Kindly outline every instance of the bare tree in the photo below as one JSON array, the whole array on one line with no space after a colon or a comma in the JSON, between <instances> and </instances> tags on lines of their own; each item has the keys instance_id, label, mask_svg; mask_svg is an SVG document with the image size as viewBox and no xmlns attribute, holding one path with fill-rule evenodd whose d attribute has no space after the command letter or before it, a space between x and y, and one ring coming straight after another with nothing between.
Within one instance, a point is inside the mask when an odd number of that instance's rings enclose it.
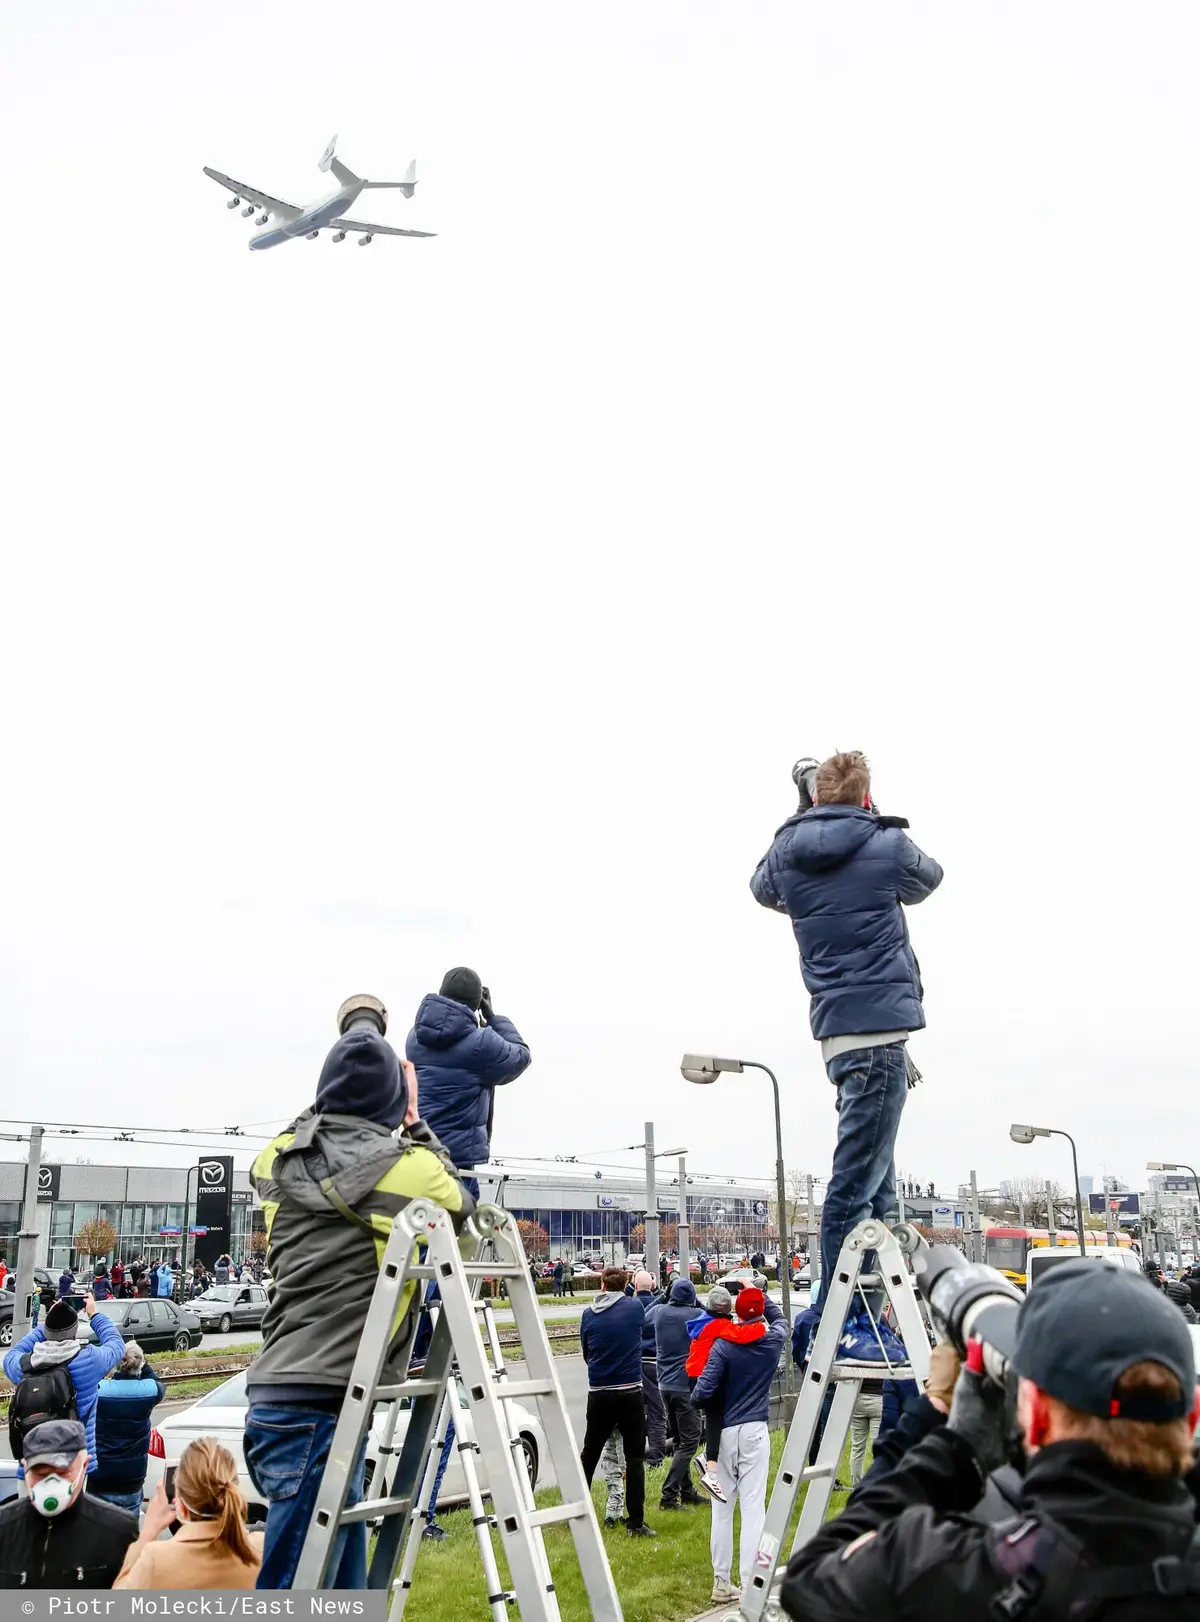
<instances>
[{"instance_id":1,"label":"bare tree","mask_svg":"<svg viewBox=\"0 0 1200 1622\"><path fill-rule=\"evenodd\" d=\"M1029 1175L1004 1180L1000 1186L1001 1196L1005 1199L1015 1224L1022 1208L1026 1226L1057 1229L1066 1226L1074 1227L1073 1197L1061 1183L1053 1179L1049 1180L1050 1199L1054 1212L1047 1213L1047 1180ZM1064 1223L1064 1217L1069 1213L1068 1220Z\"/></svg>"},{"instance_id":2,"label":"bare tree","mask_svg":"<svg viewBox=\"0 0 1200 1622\"><path fill-rule=\"evenodd\" d=\"M790 1242L792 1236L807 1229L808 1224L807 1173L804 1169L792 1168L785 1171L785 1191L786 1199L783 1224L779 1222L778 1196L769 1201L770 1221L774 1223L782 1245Z\"/></svg>"}]
</instances>

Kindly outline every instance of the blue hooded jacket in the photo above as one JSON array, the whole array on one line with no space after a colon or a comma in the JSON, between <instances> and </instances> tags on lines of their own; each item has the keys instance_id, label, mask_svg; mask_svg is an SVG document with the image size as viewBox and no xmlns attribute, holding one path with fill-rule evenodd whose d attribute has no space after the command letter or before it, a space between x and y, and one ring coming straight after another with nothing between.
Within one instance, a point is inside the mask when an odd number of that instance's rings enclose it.
<instances>
[{"instance_id":1,"label":"blue hooded jacket","mask_svg":"<svg viewBox=\"0 0 1200 1622\"><path fill-rule=\"evenodd\" d=\"M88 1473L94 1473L96 1466L96 1413L98 1388L102 1380L125 1356L125 1341L111 1317L99 1312L90 1319L99 1344L93 1345L77 1341L49 1340L43 1327L35 1328L12 1347L3 1359L4 1372L15 1386L23 1377L22 1359L29 1354L33 1368L43 1370L65 1362L75 1391L77 1413L85 1428L89 1456Z\"/></svg>"},{"instance_id":2,"label":"blue hooded jacket","mask_svg":"<svg viewBox=\"0 0 1200 1622\"><path fill-rule=\"evenodd\" d=\"M589 1389L642 1386L642 1338L645 1315L642 1304L634 1297L615 1292L603 1292L583 1311L580 1321L581 1348L587 1367Z\"/></svg>"},{"instance_id":3,"label":"blue hooded jacket","mask_svg":"<svg viewBox=\"0 0 1200 1622\"><path fill-rule=\"evenodd\" d=\"M694 1286L688 1281L679 1279L672 1284L668 1301L656 1310L653 1321L658 1365L658 1382L660 1391L680 1396L688 1396L692 1384L685 1367L692 1340L689 1330L689 1314L695 1313L697 1301Z\"/></svg>"},{"instance_id":4,"label":"blue hooded jacket","mask_svg":"<svg viewBox=\"0 0 1200 1622\"><path fill-rule=\"evenodd\" d=\"M724 1427L768 1420L771 1386L786 1339L786 1324L780 1307L768 1295L764 1305L764 1317L768 1327L764 1338L745 1344L717 1339L710 1352L703 1372L698 1378L693 1393L693 1403L698 1408L711 1408L722 1415Z\"/></svg>"},{"instance_id":5,"label":"blue hooded jacket","mask_svg":"<svg viewBox=\"0 0 1200 1622\"><path fill-rule=\"evenodd\" d=\"M481 1027L470 1007L435 992L424 997L406 1041L406 1055L417 1069L420 1114L461 1171L487 1161L489 1153L489 1122L493 1088L515 1080L531 1063L531 1053L510 1021L494 1013L489 1023Z\"/></svg>"},{"instance_id":6,"label":"blue hooded jacket","mask_svg":"<svg viewBox=\"0 0 1200 1622\"><path fill-rule=\"evenodd\" d=\"M848 805L817 806L785 821L751 880L751 891L762 906L789 914L800 953L802 974L811 996L811 1027L814 1038L923 1028L922 986L902 907L924 900L942 882L942 869L907 837L897 819Z\"/></svg>"}]
</instances>

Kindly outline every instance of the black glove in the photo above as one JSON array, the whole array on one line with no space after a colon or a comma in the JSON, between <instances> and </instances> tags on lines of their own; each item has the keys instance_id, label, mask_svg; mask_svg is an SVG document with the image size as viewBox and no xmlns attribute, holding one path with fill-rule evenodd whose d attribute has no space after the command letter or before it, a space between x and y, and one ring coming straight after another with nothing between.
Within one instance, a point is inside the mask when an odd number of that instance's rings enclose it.
<instances>
[{"instance_id":1,"label":"black glove","mask_svg":"<svg viewBox=\"0 0 1200 1622\"><path fill-rule=\"evenodd\" d=\"M819 763L811 757L801 757L792 768L792 779L797 788L799 795L798 812L805 812L814 805L815 781Z\"/></svg>"},{"instance_id":2,"label":"black glove","mask_svg":"<svg viewBox=\"0 0 1200 1622\"><path fill-rule=\"evenodd\" d=\"M1007 1463L1005 1397L1004 1390L985 1375L964 1366L955 1385L948 1426L968 1443L978 1462L982 1475L986 1476Z\"/></svg>"},{"instance_id":3,"label":"black glove","mask_svg":"<svg viewBox=\"0 0 1200 1622\"><path fill-rule=\"evenodd\" d=\"M493 1011L490 990L487 986L483 986L479 1011L485 1023L490 1024L493 1017Z\"/></svg>"}]
</instances>

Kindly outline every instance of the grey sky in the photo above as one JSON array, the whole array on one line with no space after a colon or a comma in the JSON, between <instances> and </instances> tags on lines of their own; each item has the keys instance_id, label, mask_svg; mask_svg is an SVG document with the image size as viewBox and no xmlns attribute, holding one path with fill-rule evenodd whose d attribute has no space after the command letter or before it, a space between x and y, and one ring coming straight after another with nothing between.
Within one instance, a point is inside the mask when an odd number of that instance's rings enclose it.
<instances>
[{"instance_id":1,"label":"grey sky","mask_svg":"<svg viewBox=\"0 0 1200 1622\"><path fill-rule=\"evenodd\" d=\"M769 1173L773 1157L765 1082L689 1090L675 1068L684 1048L736 1051L775 1064L784 1086L788 1164L827 1171L835 1123L787 925L753 905L746 881L793 799L787 772L797 753L861 746L872 756L878 797L946 867L944 888L911 917L930 1019L899 1144L900 1166L949 1188L964 1174L1064 1173L1062 1149L1008 1145L1012 1118L1076 1128L1083 1167L1138 1179L1145 1158L1200 1155L1190 1034L1195 968L1194 592L1200 23L1192 6L560 5L63 4L5 14L0 84L7 138L6 559L0 624L9 769L0 951L0 1066L9 1108L72 1119L216 1125L288 1115L309 1100L340 998L359 988L385 996L398 1034L450 963L474 963L533 1046L535 1066L498 1107L497 1149L537 1156L636 1143L649 1114L706 1169ZM418 158L417 198L371 193L371 217L440 232L433 242L298 243L258 256L202 164L300 202L322 193L316 160L333 130L352 169L388 180Z\"/></svg>"}]
</instances>

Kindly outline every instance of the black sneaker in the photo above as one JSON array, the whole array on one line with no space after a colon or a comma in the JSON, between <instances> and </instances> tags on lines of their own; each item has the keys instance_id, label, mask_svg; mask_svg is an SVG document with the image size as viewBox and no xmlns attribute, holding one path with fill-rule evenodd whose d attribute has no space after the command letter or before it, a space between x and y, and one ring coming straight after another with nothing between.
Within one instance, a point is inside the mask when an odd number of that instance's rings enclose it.
<instances>
[{"instance_id":1,"label":"black sneaker","mask_svg":"<svg viewBox=\"0 0 1200 1622\"><path fill-rule=\"evenodd\" d=\"M667 1511L674 1511L683 1509L683 1505L680 1499L661 1499L659 1505L660 1510Z\"/></svg>"},{"instance_id":2,"label":"black sneaker","mask_svg":"<svg viewBox=\"0 0 1200 1622\"><path fill-rule=\"evenodd\" d=\"M681 1504L685 1506L703 1506L709 1503L709 1500L694 1492L685 1492L681 1494Z\"/></svg>"},{"instance_id":3,"label":"black sneaker","mask_svg":"<svg viewBox=\"0 0 1200 1622\"><path fill-rule=\"evenodd\" d=\"M634 1537L644 1537L653 1538L657 1537L657 1532L644 1523L637 1525L627 1525L627 1534Z\"/></svg>"},{"instance_id":4,"label":"black sneaker","mask_svg":"<svg viewBox=\"0 0 1200 1622\"><path fill-rule=\"evenodd\" d=\"M623 1517L610 1516L606 1515L603 1523L606 1528L611 1529L616 1527L621 1524Z\"/></svg>"},{"instance_id":5,"label":"black sneaker","mask_svg":"<svg viewBox=\"0 0 1200 1622\"><path fill-rule=\"evenodd\" d=\"M433 1521L429 1521L426 1525L422 1534L424 1538L436 1541L444 1541L448 1536L446 1530Z\"/></svg>"}]
</instances>

